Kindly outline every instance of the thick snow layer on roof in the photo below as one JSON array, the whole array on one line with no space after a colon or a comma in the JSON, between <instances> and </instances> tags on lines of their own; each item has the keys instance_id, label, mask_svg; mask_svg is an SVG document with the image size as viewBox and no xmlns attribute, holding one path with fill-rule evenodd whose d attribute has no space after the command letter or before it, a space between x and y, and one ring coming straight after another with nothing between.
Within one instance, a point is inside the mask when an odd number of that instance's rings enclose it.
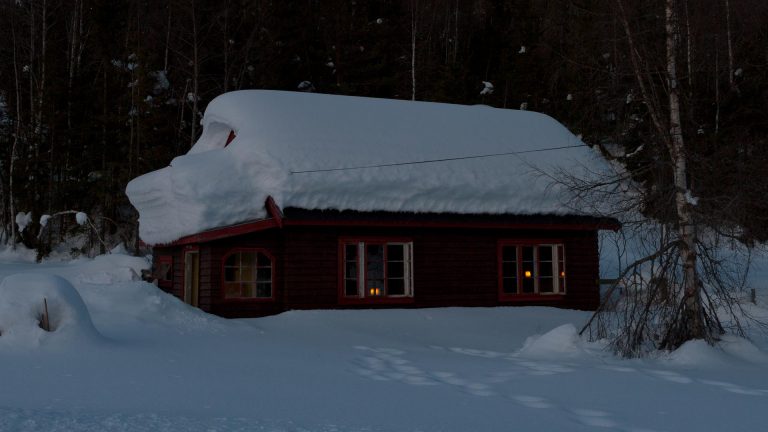
<instances>
[{"instance_id":1,"label":"thick snow layer on roof","mask_svg":"<svg viewBox=\"0 0 768 432\"><path fill-rule=\"evenodd\" d=\"M537 150L578 145L582 142L554 119L540 113L472 106L289 92L249 90L224 94L211 101L204 115L202 136L187 154L174 159L170 166L134 179L127 187L128 196L140 213L140 235L147 243L164 243L208 229L265 217L264 201L271 195L280 207L373 211L540 214L574 213L565 205L565 192L539 171L552 172L557 167L572 171L597 164L601 156L587 147L531 152ZM381 167L313 172L309 171L456 158L523 151L519 154ZM230 131L235 131L236 138L225 147Z\"/></svg>"}]
</instances>

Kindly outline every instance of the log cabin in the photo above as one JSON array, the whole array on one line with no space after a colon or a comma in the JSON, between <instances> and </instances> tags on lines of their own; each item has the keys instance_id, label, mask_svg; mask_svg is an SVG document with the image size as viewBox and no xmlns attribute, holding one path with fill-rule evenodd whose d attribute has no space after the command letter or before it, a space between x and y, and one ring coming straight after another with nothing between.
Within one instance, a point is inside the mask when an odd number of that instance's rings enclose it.
<instances>
[{"instance_id":1,"label":"log cabin","mask_svg":"<svg viewBox=\"0 0 768 432\"><path fill-rule=\"evenodd\" d=\"M134 179L127 187L128 197L139 212L141 240L153 245L154 276L160 288L205 311L225 317L256 317L293 309L540 305L593 310L600 304L598 230L618 229L618 221L574 209L567 188L557 181L558 173L594 172L604 164L600 156L552 118L539 113L471 106L287 92L250 90L225 94L211 101L204 116L202 136L188 153L173 160L169 166Z\"/></svg>"}]
</instances>

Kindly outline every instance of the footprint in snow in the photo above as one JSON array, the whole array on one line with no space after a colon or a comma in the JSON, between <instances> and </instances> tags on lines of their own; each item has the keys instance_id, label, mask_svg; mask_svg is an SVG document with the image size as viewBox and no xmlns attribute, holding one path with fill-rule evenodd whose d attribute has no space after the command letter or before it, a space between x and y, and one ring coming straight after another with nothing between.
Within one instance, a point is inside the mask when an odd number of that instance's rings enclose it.
<instances>
[{"instance_id":1,"label":"footprint in snow","mask_svg":"<svg viewBox=\"0 0 768 432\"><path fill-rule=\"evenodd\" d=\"M512 395L512 399L524 406L528 408L539 409L545 409L552 408L555 406L549 402L545 399L540 397L525 395Z\"/></svg>"},{"instance_id":2,"label":"footprint in snow","mask_svg":"<svg viewBox=\"0 0 768 432\"><path fill-rule=\"evenodd\" d=\"M437 385L437 382L425 376L425 372L412 364L407 360L401 357L405 352L400 350L385 348L374 348L363 346L354 347L359 350L368 352L370 354L355 360L357 367L352 370L359 375L373 380L382 381L397 381L412 385L422 386L425 385Z\"/></svg>"},{"instance_id":3,"label":"footprint in snow","mask_svg":"<svg viewBox=\"0 0 768 432\"><path fill-rule=\"evenodd\" d=\"M647 370L648 373L657 377L668 381L677 383L682 384L689 384L693 382L693 380L685 376L675 372L662 370Z\"/></svg>"},{"instance_id":4,"label":"footprint in snow","mask_svg":"<svg viewBox=\"0 0 768 432\"><path fill-rule=\"evenodd\" d=\"M604 411L589 409L575 409L571 411L579 422L585 425L593 427L614 428L620 425L610 418L610 414Z\"/></svg>"},{"instance_id":5,"label":"footprint in snow","mask_svg":"<svg viewBox=\"0 0 768 432\"><path fill-rule=\"evenodd\" d=\"M452 347L448 349L455 353L478 357L489 358L496 358L505 356L509 355L506 353L496 352L494 351L482 350L467 348L456 347Z\"/></svg>"},{"instance_id":6,"label":"footprint in snow","mask_svg":"<svg viewBox=\"0 0 768 432\"><path fill-rule=\"evenodd\" d=\"M600 365L602 366L597 366L601 369L618 372L622 372L626 373L633 372L637 372L637 369L631 368L632 367L627 367L611 365Z\"/></svg>"},{"instance_id":7,"label":"footprint in snow","mask_svg":"<svg viewBox=\"0 0 768 432\"><path fill-rule=\"evenodd\" d=\"M751 389L737 385L737 384L727 382L711 380L704 380L700 379L699 382L705 384L715 386L732 393L739 394L755 396L764 396L768 395L768 390L756 389Z\"/></svg>"}]
</instances>

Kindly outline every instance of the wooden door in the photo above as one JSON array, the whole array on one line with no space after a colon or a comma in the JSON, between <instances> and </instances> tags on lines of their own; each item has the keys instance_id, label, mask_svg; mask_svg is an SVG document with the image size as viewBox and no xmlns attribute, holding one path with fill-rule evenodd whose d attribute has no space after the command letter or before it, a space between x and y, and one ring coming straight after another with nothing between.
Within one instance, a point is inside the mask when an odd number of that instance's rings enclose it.
<instances>
[{"instance_id":1,"label":"wooden door","mask_svg":"<svg viewBox=\"0 0 768 432\"><path fill-rule=\"evenodd\" d=\"M187 251L185 254L185 268L184 291L184 301L193 306L198 307L199 293L199 255L198 251Z\"/></svg>"}]
</instances>

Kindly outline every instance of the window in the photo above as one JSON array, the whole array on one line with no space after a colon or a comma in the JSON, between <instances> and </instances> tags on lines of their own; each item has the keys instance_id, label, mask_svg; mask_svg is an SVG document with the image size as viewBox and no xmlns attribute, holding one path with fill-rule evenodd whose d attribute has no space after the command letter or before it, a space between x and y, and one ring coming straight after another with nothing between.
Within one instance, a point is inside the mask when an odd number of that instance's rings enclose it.
<instances>
[{"instance_id":1,"label":"window","mask_svg":"<svg viewBox=\"0 0 768 432\"><path fill-rule=\"evenodd\" d=\"M344 298L349 299L365 299L370 300L390 298L402 298L413 297L412 274L412 242L376 241L343 241L341 245L342 283L341 291Z\"/></svg>"},{"instance_id":2,"label":"window","mask_svg":"<svg viewBox=\"0 0 768 432\"><path fill-rule=\"evenodd\" d=\"M244 250L233 252L225 256L223 267L223 295L225 299L271 299L273 295L273 260L265 251L255 250Z\"/></svg>"},{"instance_id":3,"label":"window","mask_svg":"<svg viewBox=\"0 0 768 432\"><path fill-rule=\"evenodd\" d=\"M163 287L171 287L173 282L172 279L173 275L172 270L172 256L168 255L162 255L158 257L157 265L154 276L158 281L158 286Z\"/></svg>"},{"instance_id":4,"label":"window","mask_svg":"<svg viewBox=\"0 0 768 432\"><path fill-rule=\"evenodd\" d=\"M503 298L511 299L522 296L555 295L565 294L566 284L565 253L563 244L543 244L502 242L499 246L499 271L500 293Z\"/></svg>"}]
</instances>

